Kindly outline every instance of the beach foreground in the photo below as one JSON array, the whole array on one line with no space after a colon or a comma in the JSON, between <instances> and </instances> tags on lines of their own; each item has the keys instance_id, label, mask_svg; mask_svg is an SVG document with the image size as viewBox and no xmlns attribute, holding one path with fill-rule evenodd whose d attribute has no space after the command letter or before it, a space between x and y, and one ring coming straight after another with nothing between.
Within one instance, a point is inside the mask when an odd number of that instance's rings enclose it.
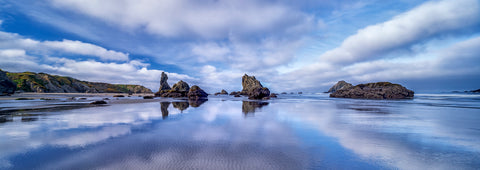
<instances>
[{"instance_id":1,"label":"beach foreground","mask_svg":"<svg viewBox=\"0 0 480 170\"><path fill-rule=\"evenodd\" d=\"M480 167L480 127L478 123L480 119L479 95L449 94L419 94L412 100L362 100L329 98L327 94L305 95L281 95L276 99L264 101L228 96L211 96L208 100L199 102L166 98L144 99L138 96L114 98L111 94L97 95L75 94L61 94L37 95L29 94L35 100L14 100L15 96L1 99L0 140L0 169L475 169ZM90 101L108 98L106 105L89 105Z\"/></svg>"}]
</instances>

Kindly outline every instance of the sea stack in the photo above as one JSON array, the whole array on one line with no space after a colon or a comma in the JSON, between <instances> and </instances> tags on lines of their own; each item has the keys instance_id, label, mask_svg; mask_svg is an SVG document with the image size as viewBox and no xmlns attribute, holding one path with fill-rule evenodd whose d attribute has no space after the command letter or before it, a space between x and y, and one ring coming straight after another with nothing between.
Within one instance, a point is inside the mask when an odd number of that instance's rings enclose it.
<instances>
[{"instance_id":1,"label":"sea stack","mask_svg":"<svg viewBox=\"0 0 480 170\"><path fill-rule=\"evenodd\" d=\"M160 82L160 86L159 91L168 90L172 89L171 88L167 82L168 78L168 76L163 72L162 71Z\"/></svg>"},{"instance_id":2,"label":"sea stack","mask_svg":"<svg viewBox=\"0 0 480 170\"><path fill-rule=\"evenodd\" d=\"M338 90L345 89L347 89L353 87L353 85L344 81L345 80L342 80L338 82L327 91L327 93L332 93Z\"/></svg>"},{"instance_id":3,"label":"sea stack","mask_svg":"<svg viewBox=\"0 0 480 170\"><path fill-rule=\"evenodd\" d=\"M255 76L248 76L246 73L242 78L242 86L243 88L241 92L242 95L247 95L249 99L268 99L270 95L270 92L268 88L262 86L260 82L257 80L256 80Z\"/></svg>"},{"instance_id":4,"label":"sea stack","mask_svg":"<svg viewBox=\"0 0 480 170\"><path fill-rule=\"evenodd\" d=\"M329 95L330 97L341 98L346 98L369 99L408 99L413 98L414 92L398 84L394 84L389 82L379 82L375 83L361 84L348 88L344 88L337 90Z\"/></svg>"},{"instance_id":5,"label":"sea stack","mask_svg":"<svg viewBox=\"0 0 480 170\"><path fill-rule=\"evenodd\" d=\"M7 73L0 69L0 96L3 95L9 95L14 94L14 93L16 89L16 84L8 78Z\"/></svg>"}]
</instances>

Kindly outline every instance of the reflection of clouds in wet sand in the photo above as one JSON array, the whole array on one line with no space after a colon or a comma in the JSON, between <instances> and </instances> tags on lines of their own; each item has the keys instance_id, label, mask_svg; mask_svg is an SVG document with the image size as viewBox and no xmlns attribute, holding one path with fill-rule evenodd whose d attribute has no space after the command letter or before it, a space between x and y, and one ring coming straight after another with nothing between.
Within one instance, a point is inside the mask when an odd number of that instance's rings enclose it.
<instances>
[{"instance_id":1,"label":"reflection of clouds in wet sand","mask_svg":"<svg viewBox=\"0 0 480 170\"><path fill-rule=\"evenodd\" d=\"M50 144L72 147L83 147L89 144L92 144L106 140L110 138L119 136L127 134L129 134L131 131L130 127L125 125L119 125L117 126L105 127L99 130L96 130L92 132L82 132L77 134L73 133L73 134L66 137L61 137L57 139L56 139Z\"/></svg>"},{"instance_id":2,"label":"reflection of clouds in wet sand","mask_svg":"<svg viewBox=\"0 0 480 170\"><path fill-rule=\"evenodd\" d=\"M243 119L240 102L220 102L203 106L195 110L188 110L190 114L174 121L169 121L155 124L155 126L142 133L133 133L124 138L112 141L107 145L98 145L88 148L83 153L75 153L56 161L46 162L45 169L62 169L70 167L79 167L87 169L102 167L100 169L305 169L308 165L308 160L304 150L300 149L300 142L296 140L294 132L282 123L275 120L275 116L259 114L255 119ZM204 119L207 113L212 114L214 118ZM110 158L102 162L94 161L105 157ZM114 150L110 148L123 148Z\"/></svg>"},{"instance_id":3,"label":"reflection of clouds in wet sand","mask_svg":"<svg viewBox=\"0 0 480 170\"><path fill-rule=\"evenodd\" d=\"M420 117L416 117L409 114L395 114L396 108L378 108L370 109L371 112L349 108L339 109L330 103L307 104L301 103L295 103L283 108L282 105L276 105L284 115L294 113L298 114L297 119L298 123L310 124L317 128L321 133L337 138L339 143L344 147L349 149L369 161L380 162L396 168L405 169L455 169L470 164L474 164L479 157L476 153L478 153L479 144L473 142L479 140L472 136L466 135L449 133L445 131L441 131L445 125L435 121L424 120ZM466 148L464 153L457 153L459 144L470 141ZM455 159L461 154L464 159L466 154L472 155L471 160ZM371 114L380 109L385 113L395 112L391 114ZM404 110L398 113L404 113ZM450 150L448 148L457 148Z\"/></svg>"},{"instance_id":4,"label":"reflection of clouds in wet sand","mask_svg":"<svg viewBox=\"0 0 480 170\"><path fill-rule=\"evenodd\" d=\"M0 162L0 168L5 168L11 166L8 160L4 160L7 156L48 145L57 145L63 147L83 147L113 138L131 133L131 126L141 125L163 117L162 111L170 112L173 115L178 114L182 111L171 107L167 107L171 104L166 105L166 108L158 108L158 103L142 103L138 104L131 104L115 105L103 107L94 107L71 110L61 110L58 112L52 112L40 119L27 119L33 121L25 122L26 118L20 117L14 117L7 125L0 127Z\"/></svg>"}]
</instances>

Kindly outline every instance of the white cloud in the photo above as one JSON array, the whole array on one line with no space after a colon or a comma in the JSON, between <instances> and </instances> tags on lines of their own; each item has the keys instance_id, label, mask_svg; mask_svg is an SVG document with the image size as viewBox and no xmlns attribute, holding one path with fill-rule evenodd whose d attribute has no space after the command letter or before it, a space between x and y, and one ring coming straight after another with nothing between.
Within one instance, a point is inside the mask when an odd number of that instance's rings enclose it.
<instances>
[{"instance_id":1,"label":"white cloud","mask_svg":"<svg viewBox=\"0 0 480 170\"><path fill-rule=\"evenodd\" d=\"M189 35L193 35L210 38L218 38L227 37L230 32L245 34L264 32L285 28L292 24L297 25L305 15L301 12L291 9L287 6L279 3L264 3L252 0L236 0L204 1L200 2L191 0L128 0L123 1L109 0L95 0L86 2L79 0L51 0L51 3L59 9L68 9L118 25L128 29L141 29L151 33L166 37L173 37Z\"/></svg>"},{"instance_id":2,"label":"white cloud","mask_svg":"<svg viewBox=\"0 0 480 170\"><path fill-rule=\"evenodd\" d=\"M128 54L111 50L108 50L102 47L92 44L79 41L67 40L65 39L61 41L43 41L33 40L29 38L25 38L19 35L14 33L2 32L0 30L0 49L22 49L27 50L29 54L36 54L45 55L54 54L57 52L64 54L83 55L97 57L103 60L128 61Z\"/></svg>"},{"instance_id":3,"label":"white cloud","mask_svg":"<svg viewBox=\"0 0 480 170\"><path fill-rule=\"evenodd\" d=\"M97 82L102 82L122 84L134 84L143 85L155 91L158 87L162 70L156 70L148 69L150 64L137 60L128 60L128 54L105 49L105 48L91 44L78 41L67 40L59 41L40 41L24 38L17 34L0 32L0 68L6 71L15 72L22 72L26 71L39 72L68 76L82 80ZM119 60L124 62L101 62L90 59L71 59L63 57L55 57L55 55L63 55L63 54L86 55L96 56L103 60ZM190 81L196 81L196 79L187 75L167 72L169 75L169 82L174 83L179 80Z\"/></svg>"},{"instance_id":4,"label":"white cloud","mask_svg":"<svg viewBox=\"0 0 480 170\"><path fill-rule=\"evenodd\" d=\"M344 40L340 47L334 49L326 52L319 57L325 61L337 63L351 63L358 61L366 60L377 57L382 54L393 51L411 44L420 42L427 38L440 34L461 29L479 23L480 19L479 3L475 0L445 0L441 1L436 1L428 2L409 11L399 15L388 21L361 29L355 34Z\"/></svg>"},{"instance_id":5,"label":"white cloud","mask_svg":"<svg viewBox=\"0 0 480 170\"><path fill-rule=\"evenodd\" d=\"M64 39L63 41L44 41L42 44L47 47L49 47L53 49L61 51L75 54L84 55L97 56L104 60L112 60L127 61L128 59L128 54L111 50L108 50L102 47L88 43L84 43L80 41L76 41L68 40Z\"/></svg>"}]
</instances>

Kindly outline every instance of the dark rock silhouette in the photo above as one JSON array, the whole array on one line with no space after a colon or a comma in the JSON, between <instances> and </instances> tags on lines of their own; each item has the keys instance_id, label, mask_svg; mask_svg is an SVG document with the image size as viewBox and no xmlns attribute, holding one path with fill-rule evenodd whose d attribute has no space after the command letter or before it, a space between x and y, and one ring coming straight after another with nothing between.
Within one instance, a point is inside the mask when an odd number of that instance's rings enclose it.
<instances>
[{"instance_id":1,"label":"dark rock silhouette","mask_svg":"<svg viewBox=\"0 0 480 170\"><path fill-rule=\"evenodd\" d=\"M89 103L92 104L98 105L101 104L106 104L108 103L102 100L98 101L96 101Z\"/></svg>"},{"instance_id":2,"label":"dark rock silhouette","mask_svg":"<svg viewBox=\"0 0 480 170\"><path fill-rule=\"evenodd\" d=\"M200 98L202 99L192 100L189 99L189 101L188 99L190 106L194 107L198 107L207 101L209 100L207 99Z\"/></svg>"},{"instance_id":3,"label":"dark rock silhouette","mask_svg":"<svg viewBox=\"0 0 480 170\"><path fill-rule=\"evenodd\" d=\"M143 99L154 99L154 96L143 96Z\"/></svg>"},{"instance_id":4,"label":"dark rock silhouette","mask_svg":"<svg viewBox=\"0 0 480 170\"><path fill-rule=\"evenodd\" d=\"M330 94L330 97L343 98L348 98L371 99L404 99L413 98L414 92L398 84L394 84L389 82L379 82L375 83L361 84L345 89L341 89L334 92Z\"/></svg>"},{"instance_id":5,"label":"dark rock silhouette","mask_svg":"<svg viewBox=\"0 0 480 170\"><path fill-rule=\"evenodd\" d=\"M241 92L242 95L247 95L249 99L263 99L266 97L270 96L270 92L268 88L262 86L260 82L253 76L248 76L246 73L242 78L242 86L243 88Z\"/></svg>"},{"instance_id":6,"label":"dark rock silhouette","mask_svg":"<svg viewBox=\"0 0 480 170\"><path fill-rule=\"evenodd\" d=\"M168 80L168 76L163 72L162 71L160 82L160 86L159 91L168 90L172 89L171 88L168 83L167 80Z\"/></svg>"},{"instance_id":7,"label":"dark rock silhouette","mask_svg":"<svg viewBox=\"0 0 480 170\"><path fill-rule=\"evenodd\" d=\"M269 97L272 98L277 98L277 94L275 93L271 93Z\"/></svg>"},{"instance_id":8,"label":"dark rock silhouette","mask_svg":"<svg viewBox=\"0 0 480 170\"><path fill-rule=\"evenodd\" d=\"M332 93L338 90L345 89L347 89L353 87L353 85L342 80L338 82L327 91L327 93Z\"/></svg>"},{"instance_id":9,"label":"dark rock silhouette","mask_svg":"<svg viewBox=\"0 0 480 170\"><path fill-rule=\"evenodd\" d=\"M9 79L7 75L4 71L0 69L0 96L3 95L9 95L14 94L14 93L16 89L16 85L13 81Z\"/></svg>"},{"instance_id":10,"label":"dark rock silhouette","mask_svg":"<svg viewBox=\"0 0 480 170\"><path fill-rule=\"evenodd\" d=\"M189 103L184 101L180 102L172 102L173 107L181 111L182 113L184 109L185 110L189 107Z\"/></svg>"},{"instance_id":11,"label":"dark rock silhouette","mask_svg":"<svg viewBox=\"0 0 480 170\"><path fill-rule=\"evenodd\" d=\"M480 93L480 89L476 89L478 90L472 90L469 92L476 93Z\"/></svg>"},{"instance_id":12,"label":"dark rock silhouette","mask_svg":"<svg viewBox=\"0 0 480 170\"><path fill-rule=\"evenodd\" d=\"M160 105L161 109L160 107L162 114L162 118L165 119L168 117L169 113L168 108L171 103L172 102L161 102Z\"/></svg>"},{"instance_id":13,"label":"dark rock silhouette","mask_svg":"<svg viewBox=\"0 0 480 170\"><path fill-rule=\"evenodd\" d=\"M243 101L242 104L242 112L246 115L250 113L255 113L257 109L267 105L270 103L266 102L252 101L251 101Z\"/></svg>"},{"instance_id":14,"label":"dark rock silhouette","mask_svg":"<svg viewBox=\"0 0 480 170\"><path fill-rule=\"evenodd\" d=\"M206 92L196 85L195 85L191 87L187 95L187 97L191 100L196 100L204 98L204 99L208 97L208 94Z\"/></svg>"},{"instance_id":15,"label":"dark rock silhouette","mask_svg":"<svg viewBox=\"0 0 480 170\"><path fill-rule=\"evenodd\" d=\"M228 92L223 89L222 88L221 92L218 92L213 95L228 95Z\"/></svg>"}]
</instances>

